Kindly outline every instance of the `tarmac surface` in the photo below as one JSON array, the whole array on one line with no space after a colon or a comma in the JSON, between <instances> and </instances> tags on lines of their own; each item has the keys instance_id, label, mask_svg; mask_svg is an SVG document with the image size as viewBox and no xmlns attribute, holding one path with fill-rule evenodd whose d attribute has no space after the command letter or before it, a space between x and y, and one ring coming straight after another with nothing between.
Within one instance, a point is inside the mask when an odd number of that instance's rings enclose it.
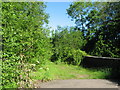
<instances>
[{"instance_id":1,"label":"tarmac surface","mask_svg":"<svg viewBox=\"0 0 120 90\"><path fill-rule=\"evenodd\" d=\"M101 79L71 79L67 80L53 80L48 82L40 83L39 84L38 86L37 84L38 87L43 88L118 88L118 83L110 81L111 80Z\"/></svg>"}]
</instances>

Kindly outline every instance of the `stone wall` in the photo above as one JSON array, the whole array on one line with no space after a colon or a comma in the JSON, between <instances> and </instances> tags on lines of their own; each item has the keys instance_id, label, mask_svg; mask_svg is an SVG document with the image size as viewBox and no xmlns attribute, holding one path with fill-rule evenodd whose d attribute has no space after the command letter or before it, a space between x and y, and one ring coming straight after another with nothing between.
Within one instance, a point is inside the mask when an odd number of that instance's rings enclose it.
<instances>
[{"instance_id":1,"label":"stone wall","mask_svg":"<svg viewBox=\"0 0 120 90\"><path fill-rule=\"evenodd\" d=\"M104 57L90 56L85 56L85 57L81 63L82 66L88 68L120 68L120 58L114 58Z\"/></svg>"}]
</instances>

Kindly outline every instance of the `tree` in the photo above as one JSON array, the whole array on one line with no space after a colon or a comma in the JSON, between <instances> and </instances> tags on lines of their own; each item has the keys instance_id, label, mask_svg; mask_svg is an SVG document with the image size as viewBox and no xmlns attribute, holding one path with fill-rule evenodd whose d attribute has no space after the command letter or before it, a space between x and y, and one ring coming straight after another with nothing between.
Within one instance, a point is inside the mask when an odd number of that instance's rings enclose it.
<instances>
[{"instance_id":1,"label":"tree","mask_svg":"<svg viewBox=\"0 0 120 90\"><path fill-rule=\"evenodd\" d=\"M82 31L84 38L87 42L84 48L84 50L90 54L95 55L102 56L119 57L120 57L120 49L119 45L120 39L120 32L118 28L119 28L120 22L119 24L120 16L119 12L120 10L120 2L73 2L67 10L68 15L74 20L75 20L76 25L79 30Z\"/></svg>"}]
</instances>

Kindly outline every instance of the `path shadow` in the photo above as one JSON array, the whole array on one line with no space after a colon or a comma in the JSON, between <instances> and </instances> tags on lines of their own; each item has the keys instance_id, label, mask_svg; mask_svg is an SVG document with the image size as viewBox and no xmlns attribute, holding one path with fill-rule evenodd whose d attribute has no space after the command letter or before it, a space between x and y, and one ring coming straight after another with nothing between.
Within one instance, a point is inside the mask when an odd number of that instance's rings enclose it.
<instances>
[{"instance_id":1,"label":"path shadow","mask_svg":"<svg viewBox=\"0 0 120 90\"><path fill-rule=\"evenodd\" d=\"M120 79L106 79L112 82L118 84L116 85L120 86Z\"/></svg>"}]
</instances>

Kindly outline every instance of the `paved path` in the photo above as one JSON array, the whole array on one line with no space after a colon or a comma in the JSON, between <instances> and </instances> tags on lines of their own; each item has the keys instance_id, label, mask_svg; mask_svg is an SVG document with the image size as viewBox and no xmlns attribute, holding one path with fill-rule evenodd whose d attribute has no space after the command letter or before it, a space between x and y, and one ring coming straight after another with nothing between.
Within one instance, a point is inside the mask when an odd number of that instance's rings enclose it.
<instances>
[{"instance_id":1,"label":"paved path","mask_svg":"<svg viewBox=\"0 0 120 90\"><path fill-rule=\"evenodd\" d=\"M102 79L76 79L78 80L74 79L69 79L71 80L55 80L47 82L41 83L39 84L41 88L118 88L118 87L117 83L114 83L108 80Z\"/></svg>"}]
</instances>

